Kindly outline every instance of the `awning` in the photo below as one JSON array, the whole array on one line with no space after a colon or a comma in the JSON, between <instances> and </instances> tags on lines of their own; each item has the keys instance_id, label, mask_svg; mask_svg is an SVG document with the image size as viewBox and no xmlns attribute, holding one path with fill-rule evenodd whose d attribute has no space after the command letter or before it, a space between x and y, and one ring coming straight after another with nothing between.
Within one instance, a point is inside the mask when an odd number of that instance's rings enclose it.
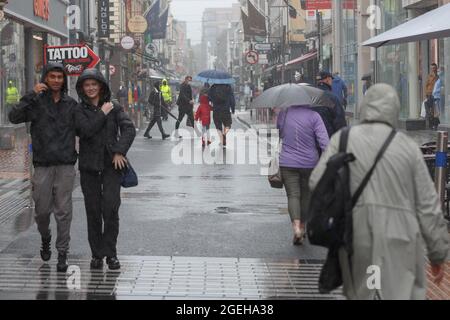
<instances>
[{"instance_id":1,"label":"awning","mask_svg":"<svg viewBox=\"0 0 450 320\"><path fill-rule=\"evenodd\" d=\"M293 66L296 64L306 62L317 57L318 53L317 51L312 51L294 59L289 61L286 64L285 62L285 67ZM282 64L281 64L277 66L277 70L281 70L282 66Z\"/></svg>"},{"instance_id":2,"label":"awning","mask_svg":"<svg viewBox=\"0 0 450 320\"><path fill-rule=\"evenodd\" d=\"M365 46L369 46L377 48L386 45L398 44L417 41L441 38L450 37L450 4L445 5L440 7L411 20L385 32L368 40L361 45Z\"/></svg>"}]
</instances>

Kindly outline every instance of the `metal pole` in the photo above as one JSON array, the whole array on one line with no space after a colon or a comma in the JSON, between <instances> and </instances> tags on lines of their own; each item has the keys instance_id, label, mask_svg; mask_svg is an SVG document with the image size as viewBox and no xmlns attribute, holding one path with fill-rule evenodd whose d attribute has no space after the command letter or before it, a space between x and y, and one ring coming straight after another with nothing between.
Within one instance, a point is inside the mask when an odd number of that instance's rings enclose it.
<instances>
[{"instance_id":1,"label":"metal pole","mask_svg":"<svg viewBox=\"0 0 450 320\"><path fill-rule=\"evenodd\" d=\"M448 131L439 131L437 139L436 159L435 170L435 186L441 201L442 208L444 208L444 202L445 198L447 169L448 137Z\"/></svg>"},{"instance_id":2,"label":"metal pole","mask_svg":"<svg viewBox=\"0 0 450 320\"><path fill-rule=\"evenodd\" d=\"M286 60L285 62L286 50L285 44L286 36L286 26L283 26L282 45L282 58L281 77L281 84L284 84L285 82L285 66Z\"/></svg>"}]
</instances>

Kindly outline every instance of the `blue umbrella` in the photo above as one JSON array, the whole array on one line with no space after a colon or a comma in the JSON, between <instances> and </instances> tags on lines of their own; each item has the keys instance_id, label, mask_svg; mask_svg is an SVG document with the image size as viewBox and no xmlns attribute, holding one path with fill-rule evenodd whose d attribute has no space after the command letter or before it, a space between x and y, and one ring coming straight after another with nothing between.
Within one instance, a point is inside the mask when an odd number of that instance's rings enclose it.
<instances>
[{"instance_id":1,"label":"blue umbrella","mask_svg":"<svg viewBox=\"0 0 450 320\"><path fill-rule=\"evenodd\" d=\"M199 73L194 79L195 80L200 81L204 83L215 84L233 84L235 83L235 79L228 73L223 71L217 70L207 70Z\"/></svg>"}]
</instances>

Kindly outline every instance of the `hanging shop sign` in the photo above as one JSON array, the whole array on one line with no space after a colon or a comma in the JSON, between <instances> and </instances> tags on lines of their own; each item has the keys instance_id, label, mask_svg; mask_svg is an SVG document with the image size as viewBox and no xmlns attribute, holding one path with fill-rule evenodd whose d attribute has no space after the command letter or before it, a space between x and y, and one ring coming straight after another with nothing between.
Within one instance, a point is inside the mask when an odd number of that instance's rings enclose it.
<instances>
[{"instance_id":1,"label":"hanging shop sign","mask_svg":"<svg viewBox=\"0 0 450 320\"><path fill-rule=\"evenodd\" d=\"M131 18L128 22L128 28L131 33L143 33L147 30L148 24L146 19L142 16L138 15Z\"/></svg>"},{"instance_id":2,"label":"hanging shop sign","mask_svg":"<svg viewBox=\"0 0 450 320\"><path fill-rule=\"evenodd\" d=\"M126 36L121 39L121 45L123 49L128 50L132 49L134 47L135 43L135 42L133 38L129 36Z\"/></svg>"},{"instance_id":3,"label":"hanging shop sign","mask_svg":"<svg viewBox=\"0 0 450 320\"><path fill-rule=\"evenodd\" d=\"M109 38L110 36L110 16L109 9L110 3L109 5L110 0L98 0L98 32L99 38Z\"/></svg>"},{"instance_id":4,"label":"hanging shop sign","mask_svg":"<svg viewBox=\"0 0 450 320\"><path fill-rule=\"evenodd\" d=\"M46 64L50 62L58 62L63 64L69 76L79 76L84 70L90 68L94 68L100 61L100 59L87 45L76 45L54 46L44 46L45 53L44 54L44 63Z\"/></svg>"}]
</instances>

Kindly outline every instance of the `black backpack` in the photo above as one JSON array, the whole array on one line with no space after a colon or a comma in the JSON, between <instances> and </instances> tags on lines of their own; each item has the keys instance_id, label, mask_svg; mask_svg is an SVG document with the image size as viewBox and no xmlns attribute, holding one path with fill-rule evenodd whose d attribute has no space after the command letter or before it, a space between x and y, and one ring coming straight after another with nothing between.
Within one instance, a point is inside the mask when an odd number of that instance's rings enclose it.
<instances>
[{"instance_id":1,"label":"black backpack","mask_svg":"<svg viewBox=\"0 0 450 320\"><path fill-rule=\"evenodd\" d=\"M228 86L224 85L217 85L215 89L215 102L220 105L224 105L228 103L230 96L230 91Z\"/></svg>"},{"instance_id":2,"label":"black backpack","mask_svg":"<svg viewBox=\"0 0 450 320\"><path fill-rule=\"evenodd\" d=\"M353 154L347 152L348 139L350 128L348 127L342 130L340 139L339 152L328 160L325 172L312 193L308 212L307 235L311 244L329 248L336 248L344 245L349 253L352 254L352 247L353 229L352 212L353 208L358 200L374 171L377 164L397 133L394 128L377 156L374 164L363 180L352 198L350 190L350 173L349 164L356 160Z\"/></svg>"}]
</instances>

